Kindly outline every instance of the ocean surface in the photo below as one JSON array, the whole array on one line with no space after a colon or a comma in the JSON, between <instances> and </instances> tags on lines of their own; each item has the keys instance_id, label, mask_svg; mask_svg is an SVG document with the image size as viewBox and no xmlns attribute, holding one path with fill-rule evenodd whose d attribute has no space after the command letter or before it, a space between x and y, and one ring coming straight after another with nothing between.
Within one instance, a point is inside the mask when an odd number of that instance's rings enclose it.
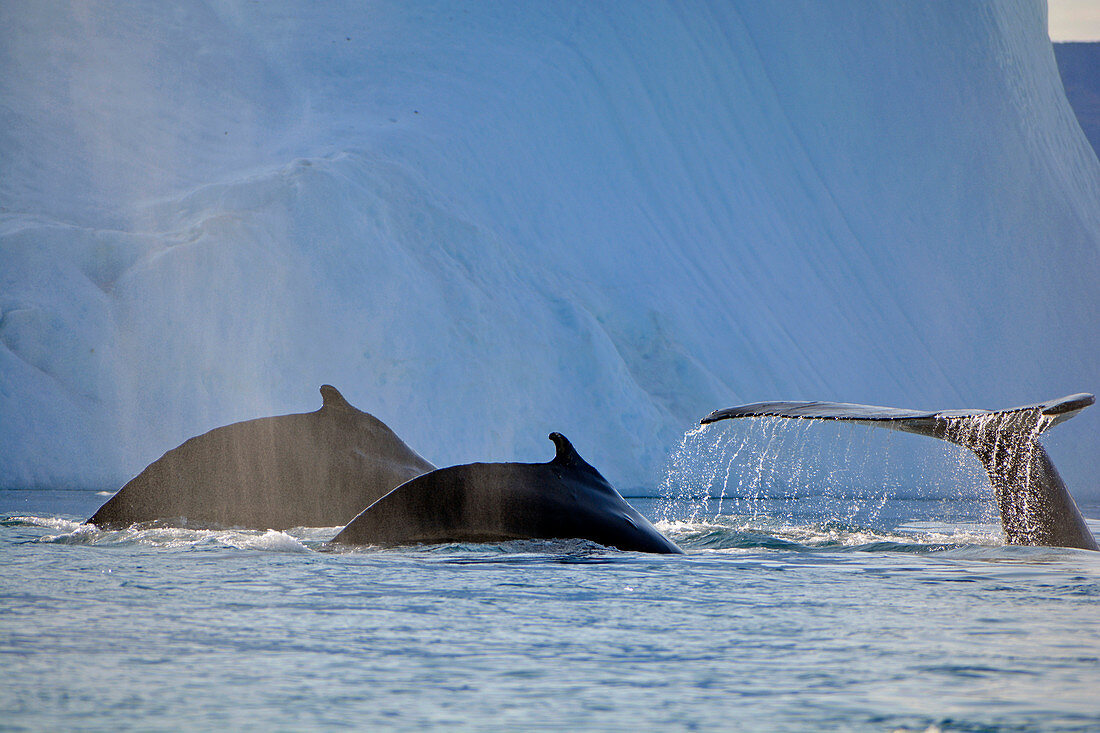
<instances>
[{"instance_id":1,"label":"ocean surface","mask_svg":"<svg viewBox=\"0 0 1100 733\"><path fill-rule=\"evenodd\" d=\"M272 531L158 529L103 531L81 524L110 492L47 490L0 492L0 712L2 730L354 729L371 730L673 730L1100 731L1100 553L1056 548L1006 547L982 497L891 490L864 496L826 485L828 497L741 479L736 498L727 484L692 498L672 469L661 498L629 499L686 550L686 556L654 556L616 551L578 540L329 552L324 545L336 527Z\"/></svg>"}]
</instances>

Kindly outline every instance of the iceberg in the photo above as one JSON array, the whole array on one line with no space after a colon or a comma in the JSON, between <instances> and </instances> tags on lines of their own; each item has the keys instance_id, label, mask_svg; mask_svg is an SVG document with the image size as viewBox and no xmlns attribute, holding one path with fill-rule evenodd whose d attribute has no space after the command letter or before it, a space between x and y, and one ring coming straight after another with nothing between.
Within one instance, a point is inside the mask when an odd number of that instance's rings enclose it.
<instances>
[{"instance_id":1,"label":"iceberg","mask_svg":"<svg viewBox=\"0 0 1100 733\"><path fill-rule=\"evenodd\" d=\"M773 399L823 399L872 404L1017 404L1096 388L1100 352L1100 165L1066 101L1039 0L975 4L686 2L518 4L399 1L325 3L192 0L168 5L58 0L0 7L0 486L115 487L188 437L234 421L311 410L318 384L331 383L437 465L538 459L549 431L568 433L613 484L653 491L682 432L717 406ZM1077 496L1092 487L1100 440L1099 412L1082 416L1070 444L1054 439L1047 447Z\"/></svg>"}]
</instances>

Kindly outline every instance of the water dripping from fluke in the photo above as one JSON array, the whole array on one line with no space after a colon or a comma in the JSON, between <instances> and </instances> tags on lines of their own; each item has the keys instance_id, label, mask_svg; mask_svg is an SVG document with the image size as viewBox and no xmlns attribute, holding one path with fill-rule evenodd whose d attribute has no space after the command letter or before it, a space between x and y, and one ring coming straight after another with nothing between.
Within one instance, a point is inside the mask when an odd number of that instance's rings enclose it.
<instances>
[{"instance_id":1,"label":"water dripping from fluke","mask_svg":"<svg viewBox=\"0 0 1100 733\"><path fill-rule=\"evenodd\" d=\"M803 421L789 421L772 415L689 429L671 460L661 485L662 502L658 517L667 522L702 523L735 518L743 526L765 526L777 520L791 526L807 526L824 521L864 527L890 528L911 518L916 506L918 519L928 519L928 505L936 505L952 493L943 490L942 483L923 480L935 470L917 466L915 482L907 485L897 469L914 465L907 446L897 446L888 434L877 437L869 432L814 427ZM971 465L971 480L966 490L953 492L975 495L981 472ZM957 472L958 456L951 456L950 466ZM972 511L963 518L973 520Z\"/></svg>"},{"instance_id":2,"label":"water dripping from fluke","mask_svg":"<svg viewBox=\"0 0 1100 733\"><path fill-rule=\"evenodd\" d=\"M988 479L983 490L968 482L974 471L956 459L945 463L937 470L922 473L898 461L906 475L891 494L890 482L875 482L864 471L869 457L865 452L860 461L851 461L853 442L844 446L845 471L858 465L859 469L850 479L848 507L833 505L833 518L858 519L870 507L872 518L877 520L903 493L913 499L938 499L942 507L953 503L957 509L968 497L992 494L1007 544L1060 546L1094 550L1100 549L1039 439L1041 432L1072 417L1095 401L1091 394L1075 394L1055 400L998 411L960 410L929 412L835 402L779 402L757 403L715 411L701 421L704 426L738 418L737 422L750 425L743 432L751 434L759 423L765 433L773 429L774 420L794 424L848 423L937 438L953 446L961 446L978 459ZM802 459L789 460L786 447L777 453L775 432L755 453L757 466L742 469L737 491L758 503L764 481L773 482L779 459L790 486L800 487L807 473ZM816 481L822 495L839 488L844 495L844 486L831 486L835 474L826 471L827 481ZM879 449L875 459L882 465L894 464L892 451ZM973 502L985 518L991 518L990 501ZM683 469L665 480L670 487L684 477ZM792 453L799 455L806 441L800 439ZM730 487L728 478L721 489L723 498ZM819 452L814 455L817 462L829 455Z\"/></svg>"}]
</instances>

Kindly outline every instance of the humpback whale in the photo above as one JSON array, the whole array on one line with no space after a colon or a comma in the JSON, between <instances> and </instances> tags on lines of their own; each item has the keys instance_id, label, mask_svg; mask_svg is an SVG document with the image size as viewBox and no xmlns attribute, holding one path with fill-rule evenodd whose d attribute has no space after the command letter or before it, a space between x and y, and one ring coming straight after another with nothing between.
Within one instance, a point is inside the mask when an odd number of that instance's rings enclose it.
<instances>
[{"instance_id":1,"label":"humpback whale","mask_svg":"<svg viewBox=\"0 0 1100 733\"><path fill-rule=\"evenodd\" d=\"M433 466L411 449L380 420L351 406L334 386L320 386L323 406L315 412L261 418L220 427L187 441L163 455L126 484L87 521L103 528L118 528L141 522L157 522L163 525L210 525L263 529L285 529L297 526L342 526L377 499L409 479L432 470Z\"/></svg>"},{"instance_id":2,"label":"humpback whale","mask_svg":"<svg viewBox=\"0 0 1100 733\"><path fill-rule=\"evenodd\" d=\"M439 469L409 480L362 511L331 542L337 544L390 546L422 543L485 542L525 539L583 538L621 550L660 553L682 553L681 549L657 531L650 522L633 509L596 469L585 461L562 434L550 433L557 452L549 463L476 463Z\"/></svg>"},{"instance_id":3,"label":"humpback whale","mask_svg":"<svg viewBox=\"0 0 1100 733\"><path fill-rule=\"evenodd\" d=\"M994 491L1007 544L1055 546L1100 550L1078 508L1038 437L1046 430L1068 419L1094 403L1094 395L1081 393L1054 400L997 411L977 410L952 410L929 412L836 402L763 402L718 410L701 419L703 424L744 417L777 417L797 419L845 421L887 428L942 439L969 449L978 457L986 471Z\"/></svg>"}]
</instances>

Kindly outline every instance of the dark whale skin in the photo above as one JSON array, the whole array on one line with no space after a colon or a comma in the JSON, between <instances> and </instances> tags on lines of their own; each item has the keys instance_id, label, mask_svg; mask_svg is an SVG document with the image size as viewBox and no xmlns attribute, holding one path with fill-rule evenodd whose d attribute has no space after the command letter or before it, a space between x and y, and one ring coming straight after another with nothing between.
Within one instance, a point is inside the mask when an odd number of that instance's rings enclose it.
<instances>
[{"instance_id":1,"label":"dark whale skin","mask_svg":"<svg viewBox=\"0 0 1100 733\"><path fill-rule=\"evenodd\" d=\"M413 479L400 486L363 511L332 540L333 544L386 546L462 542L492 542L519 539L551 539L580 538L625 551L683 554L681 549L662 535L652 524L633 509L596 469L583 460L564 436L555 432L549 436L556 446L556 456L548 463L475 463L439 469Z\"/></svg>"},{"instance_id":2,"label":"dark whale skin","mask_svg":"<svg viewBox=\"0 0 1100 733\"><path fill-rule=\"evenodd\" d=\"M87 521L102 528L121 528L137 523L155 523L161 526L203 526L280 529L302 526L342 526L373 502L409 479L432 470L433 466L412 450L380 420L351 406L333 386L320 387L324 405L315 412L262 418L219 427L187 441L167 453L126 484Z\"/></svg>"}]
</instances>

